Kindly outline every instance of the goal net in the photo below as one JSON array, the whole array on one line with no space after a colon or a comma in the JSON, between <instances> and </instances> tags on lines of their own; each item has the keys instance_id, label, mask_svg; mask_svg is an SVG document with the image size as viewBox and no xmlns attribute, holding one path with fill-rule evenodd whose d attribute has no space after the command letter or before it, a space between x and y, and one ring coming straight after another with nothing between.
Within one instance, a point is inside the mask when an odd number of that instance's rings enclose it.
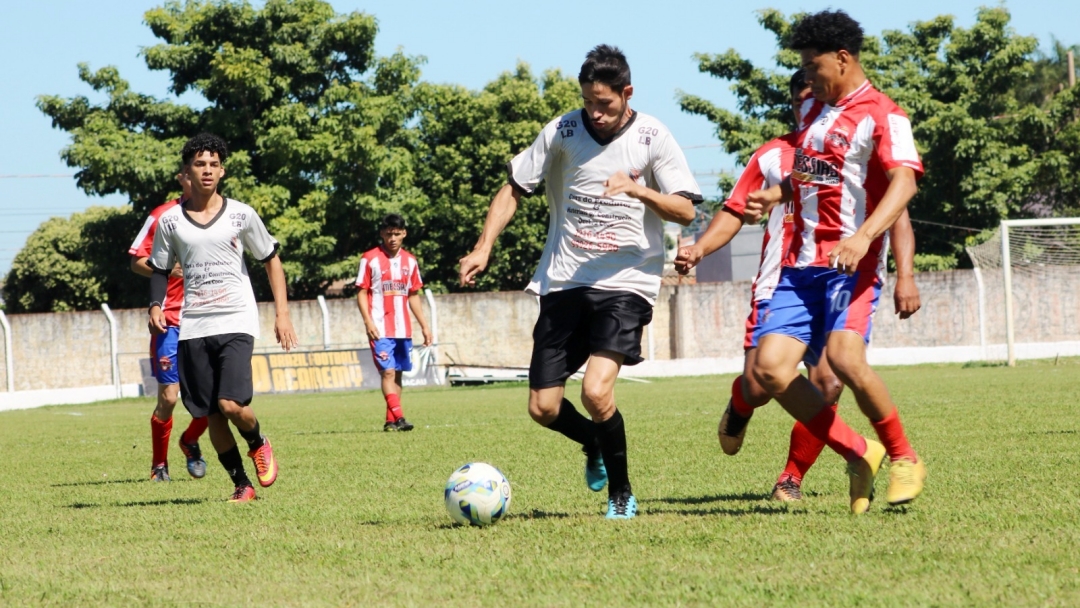
<instances>
[{"instance_id":1,"label":"goal net","mask_svg":"<svg viewBox=\"0 0 1080 608\"><path fill-rule=\"evenodd\" d=\"M992 238L980 245L966 248L973 263L980 292L980 319L988 319L986 308L1003 304L1005 336L1009 366L1015 365L1017 335L1024 342L1040 343L1076 339L1078 310L1077 306L1080 296L1080 217L1027 220L1005 220ZM979 332L985 349L988 331L984 320Z\"/></svg>"}]
</instances>

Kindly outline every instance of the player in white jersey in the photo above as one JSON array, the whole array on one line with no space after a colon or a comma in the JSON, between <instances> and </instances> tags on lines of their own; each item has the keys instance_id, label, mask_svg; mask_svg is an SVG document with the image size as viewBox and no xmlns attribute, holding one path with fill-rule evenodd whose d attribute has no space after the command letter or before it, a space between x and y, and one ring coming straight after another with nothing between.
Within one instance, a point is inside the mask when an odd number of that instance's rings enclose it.
<instances>
[{"instance_id":1,"label":"player in white jersey","mask_svg":"<svg viewBox=\"0 0 1080 608\"><path fill-rule=\"evenodd\" d=\"M578 76L585 108L554 119L544 128L530 148L517 155L508 165L509 180L493 199L481 235L473 251L460 261L460 284L471 285L476 274L485 269L494 243L515 212L520 196L531 193L545 180L550 219L545 249L527 291L540 297L540 314L534 329L530 381L529 412L534 420L582 445L586 455L586 480L591 490L598 492L608 485L608 519L634 518L638 509L628 477L625 428L614 399L614 384L621 366L642 362L640 345L643 327L649 323L660 286L664 260L663 227L665 220L687 225L695 216L694 204L702 200L700 190L677 143L663 124L653 117L633 111L628 104L633 92L627 58L616 48L602 44L589 52ZM593 420L585 419L564 396L566 380L588 362L580 397Z\"/></svg>"},{"instance_id":2,"label":"player in white jersey","mask_svg":"<svg viewBox=\"0 0 1080 608\"><path fill-rule=\"evenodd\" d=\"M218 195L218 185L225 172L223 165L228 153L225 142L217 136L203 133L189 140L182 149L183 166L192 182L192 197L162 214L148 263L155 270L151 280L150 328L158 334L167 330L161 304L166 292L168 270L179 262L184 275L184 302L178 349L181 395L191 414L209 415L210 439L235 488L230 501L243 502L256 498L228 422L232 422L248 444L260 485L267 487L276 480L278 468L269 440L261 433L260 425L250 405L253 394L251 360L255 338L259 336L258 309L242 254L247 251L264 264L276 304L275 335L286 352L298 344L287 306L285 275L277 255L279 244L267 231L260 217L249 205Z\"/></svg>"}]
</instances>

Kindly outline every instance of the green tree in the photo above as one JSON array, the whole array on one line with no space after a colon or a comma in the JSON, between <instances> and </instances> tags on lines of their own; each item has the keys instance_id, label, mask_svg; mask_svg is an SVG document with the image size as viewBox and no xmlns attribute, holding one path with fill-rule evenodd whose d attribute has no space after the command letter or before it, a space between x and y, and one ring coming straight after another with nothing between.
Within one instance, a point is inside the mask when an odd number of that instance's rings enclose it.
<instances>
[{"instance_id":1,"label":"green tree","mask_svg":"<svg viewBox=\"0 0 1080 608\"><path fill-rule=\"evenodd\" d=\"M253 205L282 244L283 259L293 296L306 297L322 291L330 282L353 271L353 254L377 217L423 196L413 185L415 133L406 123L415 113L413 94L422 60L398 53L381 59L374 56L375 18L361 13L339 15L323 0L269 0L259 9L241 1L168 3L145 14L146 23L163 42L142 52L150 69L169 71L172 93L198 92L207 102L201 109L133 92L113 67L93 71L80 64L79 78L109 98L97 106L84 97L40 96L37 106L53 120L53 125L72 134L72 143L61 152L68 165L77 168L78 185L89 194L124 194L130 199L137 216L175 195L175 174L183 141L202 130L223 136L231 147L222 193ZM116 236L117 264L124 265L124 240L132 237L129 233Z\"/></svg>"},{"instance_id":2,"label":"green tree","mask_svg":"<svg viewBox=\"0 0 1080 608\"><path fill-rule=\"evenodd\" d=\"M1006 8L981 8L971 29L956 27L951 16L943 16L866 38L861 60L872 82L908 112L927 173L910 208L917 232L919 251L939 267L957 264L967 232L955 226L978 230L994 227L1002 218L1036 214L1067 213L1079 205L1080 179L1075 174L1079 136L1076 117L1080 101L1075 89L1052 94L1050 100L1035 100L1024 94L1036 69L1036 39L1018 35L1009 25L1010 17ZM776 9L759 12L759 23L775 36L779 49L773 69L758 68L732 50L720 55L698 54L699 70L730 82L739 100L738 112L724 110L703 99L683 93L679 100L684 111L705 116L716 125L717 135L726 150L745 162L753 150L769 139L789 130L786 84L789 74L798 67L798 55L785 48L790 28L802 15L786 17Z\"/></svg>"}]
</instances>

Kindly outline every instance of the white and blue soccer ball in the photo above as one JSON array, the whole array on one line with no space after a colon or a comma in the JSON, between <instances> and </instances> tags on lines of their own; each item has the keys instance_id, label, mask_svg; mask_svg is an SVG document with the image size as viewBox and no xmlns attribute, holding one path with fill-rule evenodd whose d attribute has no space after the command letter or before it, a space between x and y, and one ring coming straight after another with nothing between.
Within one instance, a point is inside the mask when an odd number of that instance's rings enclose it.
<instances>
[{"instance_id":1,"label":"white and blue soccer ball","mask_svg":"<svg viewBox=\"0 0 1080 608\"><path fill-rule=\"evenodd\" d=\"M496 468L486 463L477 462L464 465L456 470L447 481L444 493L445 506L451 518L457 523L478 526L494 524L508 512L511 501L511 486L503 474Z\"/></svg>"}]
</instances>

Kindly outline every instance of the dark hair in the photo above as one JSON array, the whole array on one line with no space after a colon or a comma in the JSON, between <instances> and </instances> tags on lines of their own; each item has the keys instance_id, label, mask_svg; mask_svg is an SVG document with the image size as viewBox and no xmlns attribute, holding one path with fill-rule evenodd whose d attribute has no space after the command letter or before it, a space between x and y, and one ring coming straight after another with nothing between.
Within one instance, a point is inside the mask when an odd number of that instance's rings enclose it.
<instances>
[{"instance_id":1,"label":"dark hair","mask_svg":"<svg viewBox=\"0 0 1080 608\"><path fill-rule=\"evenodd\" d=\"M188 166L194 158L203 152L209 152L217 155L220 161L224 163L228 155L228 149L224 140L218 136L208 133L200 133L187 141L183 147L181 153L183 166Z\"/></svg>"},{"instance_id":2,"label":"dark hair","mask_svg":"<svg viewBox=\"0 0 1080 608\"><path fill-rule=\"evenodd\" d=\"M789 82L789 92L791 97L793 98L804 89L806 88L805 75L804 70L800 69L791 75Z\"/></svg>"},{"instance_id":3,"label":"dark hair","mask_svg":"<svg viewBox=\"0 0 1080 608\"><path fill-rule=\"evenodd\" d=\"M395 213L391 213L384 216L380 225L380 231L386 229L406 229L406 224L405 219L400 215Z\"/></svg>"},{"instance_id":4,"label":"dark hair","mask_svg":"<svg viewBox=\"0 0 1080 608\"><path fill-rule=\"evenodd\" d=\"M864 39L864 32L860 24L842 10L831 11L827 10L805 16L793 27L789 47L795 51L810 50L822 53L844 50L855 56L859 55Z\"/></svg>"},{"instance_id":5,"label":"dark hair","mask_svg":"<svg viewBox=\"0 0 1080 608\"><path fill-rule=\"evenodd\" d=\"M621 50L614 46L601 44L589 51L579 73L578 79L580 84L598 83L608 85L614 92L621 92L626 86L631 84L631 71L625 56Z\"/></svg>"}]
</instances>

